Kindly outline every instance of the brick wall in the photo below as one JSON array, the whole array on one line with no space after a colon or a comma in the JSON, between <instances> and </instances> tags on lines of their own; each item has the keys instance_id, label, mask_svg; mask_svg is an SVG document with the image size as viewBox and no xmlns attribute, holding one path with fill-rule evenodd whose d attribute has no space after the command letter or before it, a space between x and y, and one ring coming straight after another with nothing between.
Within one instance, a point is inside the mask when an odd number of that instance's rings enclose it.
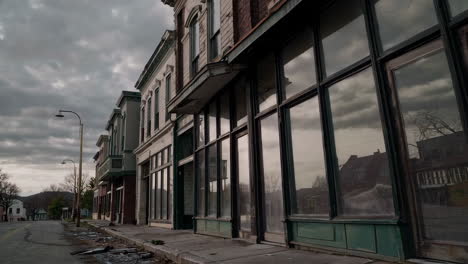
<instances>
[{"instance_id":1,"label":"brick wall","mask_svg":"<svg viewBox=\"0 0 468 264\"><path fill-rule=\"evenodd\" d=\"M269 12L269 7L274 3L280 2L277 0L238 0L234 6L235 24L234 26L236 30L236 41L240 40L248 34L256 25L258 23L264 18L268 16Z\"/></svg>"},{"instance_id":2,"label":"brick wall","mask_svg":"<svg viewBox=\"0 0 468 264\"><path fill-rule=\"evenodd\" d=\"M251 1L249 0L238 0L234 6L235 25L236 31L235 41L237 41L245 36L252 28L251 5Z\"/></svg>"},{"instance_id":3,"label":"brick wall","mask_svg":"<svg viewBox=\"0 0 468 264\"><path fill-rule=\"evenodd\" d=\"M258 8L256 11L256 16L254 21L254 24L257 24L261 19L265 18L268 14L268 5L271 0L257 0L258 4Z\"/></svg>"},{"instance_id":4,"label":"brick wall","mask_svg":"<svg viewBox=\"0 0 468 264\"><path fill-rule=\"evenodd\" d=\"M233 11L234 13L233 6L233 0L220 0L221 18L221 26L220 30L221 36L221 52L223 53L234 45L234 32Z\"/></svg>"}]
</instances>

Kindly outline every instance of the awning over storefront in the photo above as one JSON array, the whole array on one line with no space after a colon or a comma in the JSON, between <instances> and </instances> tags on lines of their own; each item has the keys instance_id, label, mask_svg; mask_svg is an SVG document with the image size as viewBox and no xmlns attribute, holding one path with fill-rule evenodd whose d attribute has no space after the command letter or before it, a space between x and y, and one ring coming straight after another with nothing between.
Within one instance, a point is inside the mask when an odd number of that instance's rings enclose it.
<instances>
[{"instance_id":1,"label":"awning over storefront","mask_svg":"<svg viewBox=\"0 0 468 264\"><path fill-rule=\"evenodd\" d=\"M169 102L168 111L172 113L187 114L194 114L199 112L208 102L211 98L223 88L240 73L240 71L246 68L244 65L234 64L230 65L226 62L221 62L211 63L203 67L197 75L182 91L178 92L178 95Z\"/></svg>"}]
</instances>

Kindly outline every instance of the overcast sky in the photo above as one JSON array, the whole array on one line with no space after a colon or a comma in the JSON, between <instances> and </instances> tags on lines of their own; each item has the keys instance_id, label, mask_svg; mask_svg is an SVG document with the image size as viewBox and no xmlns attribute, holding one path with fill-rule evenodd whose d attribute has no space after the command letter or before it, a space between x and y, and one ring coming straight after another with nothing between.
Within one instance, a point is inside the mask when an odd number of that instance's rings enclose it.
<instances>
[{"instance_id":1,"label":"overcast sky","mask_svg":"<svg viewBox=\"0 0 468 264\"><path fill-rule=\"evenodd\" d=\"M79 149L78 120L71 115L62 120L54 117L55 112L60 108L76 111L81 115L85 125L84 171L94 176L94 166L92 158L97 149L95 143L99 135L104 132L104 127L122 89L135 91L134 85L144 65L154 50L165 29L173 29L172 10L157 0L0 0L0 167L10 175L12 179L21 189L21 195L29 195L40 191L51 184L62 182L64 176L72 171L72 165L60 165L61 159L68 158L78 161Z\"/></svg>"}]
</instances>

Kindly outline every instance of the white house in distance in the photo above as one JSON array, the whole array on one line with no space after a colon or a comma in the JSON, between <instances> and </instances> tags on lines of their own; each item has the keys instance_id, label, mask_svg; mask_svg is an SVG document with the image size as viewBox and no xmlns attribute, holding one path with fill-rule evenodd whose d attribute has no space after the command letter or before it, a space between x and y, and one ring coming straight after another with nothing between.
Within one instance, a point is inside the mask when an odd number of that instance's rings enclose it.
<instances>
[{"instance_id":1,"label":"white house in distance","mask_svg":"<svg viewBox=\"0 0 468 264\"><path fill-rule=\"evenodd\" d=\"M15 199L17 200L14 200L12 206L11 205L8 209L8 221L11 222L15 221L26 220L26 210L23 205L23 202L19 200Z\"/></svg>"}]
</instances>

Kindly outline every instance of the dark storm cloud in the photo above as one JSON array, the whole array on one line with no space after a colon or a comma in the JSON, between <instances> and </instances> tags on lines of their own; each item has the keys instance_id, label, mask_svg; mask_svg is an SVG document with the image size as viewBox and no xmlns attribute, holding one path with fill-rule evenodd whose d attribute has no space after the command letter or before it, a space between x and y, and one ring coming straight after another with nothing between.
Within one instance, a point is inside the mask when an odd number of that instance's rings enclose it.
<instances>
[{"instance_id":1,"label":"dark storm cloud","mask_svg":"<svg viewBox=\"0 0 468 264\"><path fill-rule=\"evenodd\" d=\"M63 157L78 160L78 121L72 116L68 116L63 120L57 120L54 115L58 108L65 108L79 112L85 124L85 166L93 175L91 159L96 150L94 145L97 138L103 131L109 115L114 107L121 90L132 90L134 83L165 29L172 28L172 10L158 1L150 0L130 1L116 0L82 1L62 0L0 0L0 165L19 182L24 192L35 192L52 183L58 182L67 172L56 165ZM50 181L32 182L24 180L29 176L28 166L41 175L50 175Z\"/></svg>"}]
</instances>

